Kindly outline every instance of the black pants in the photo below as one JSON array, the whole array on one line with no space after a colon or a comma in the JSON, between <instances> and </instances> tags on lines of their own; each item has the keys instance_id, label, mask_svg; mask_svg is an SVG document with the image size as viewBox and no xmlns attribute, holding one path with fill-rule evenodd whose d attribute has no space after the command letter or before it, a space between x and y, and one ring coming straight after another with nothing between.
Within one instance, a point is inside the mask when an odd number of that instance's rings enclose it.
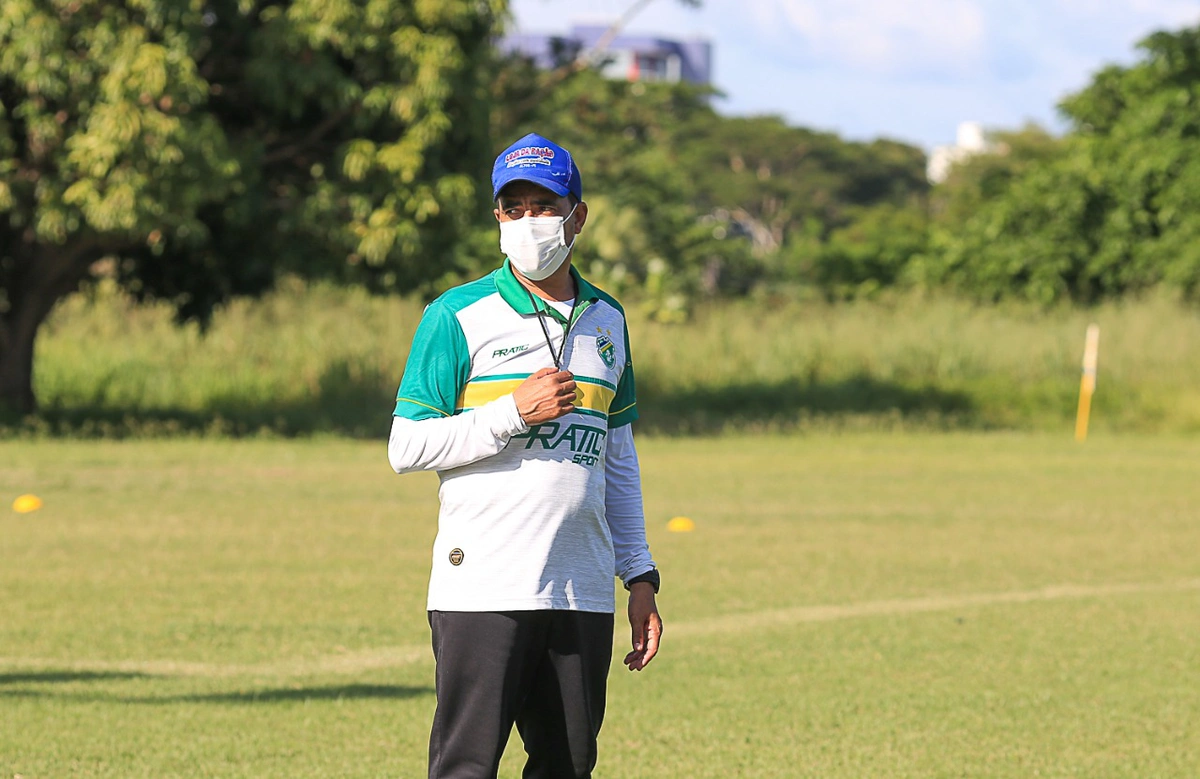
<instances>
[{"instance_id":1,"label":"black pants","mask_svg":"<svg viewBox=\"0 0 1200 779\"><path fill-rule=\"evenodd\" d=\"M501 757L514 722L522 738L528 757L523 774L524 779L559 779L590 777L597 760L596 742L605 710L607 674L611 660L614 621L613 614L550 610L503 612L429 612L436 669L437 706L430 738L429 779L490 779L496 777Z\"/></svg>"}]
</instances>

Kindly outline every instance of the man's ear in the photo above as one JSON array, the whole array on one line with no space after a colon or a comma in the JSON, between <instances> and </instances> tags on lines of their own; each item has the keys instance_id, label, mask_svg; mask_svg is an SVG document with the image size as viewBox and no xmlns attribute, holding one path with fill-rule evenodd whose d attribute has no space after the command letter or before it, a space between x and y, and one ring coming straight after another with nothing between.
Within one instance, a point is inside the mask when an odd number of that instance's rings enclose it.
<instances>
[{"instance_id":1,"label":"man's ear","mask_svg":"<svg viewBox=\"0 0 1200 779\"><path fill-rule=\"evenodd\" d=\"M574 215L574 223L575 221L574 231L577 235L581 232L583 227L586 222L588 214L588 208L586 202L580 201L576 207Z\"/></svg>"}]
</instances>

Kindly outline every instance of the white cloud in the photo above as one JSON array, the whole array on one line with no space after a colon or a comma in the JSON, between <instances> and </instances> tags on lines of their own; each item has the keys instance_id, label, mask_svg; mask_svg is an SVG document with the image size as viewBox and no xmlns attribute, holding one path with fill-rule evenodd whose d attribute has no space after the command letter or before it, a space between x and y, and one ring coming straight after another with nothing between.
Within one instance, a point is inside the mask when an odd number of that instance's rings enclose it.
<instances>
[{"instance_id":1,"label":"white cloud","mask_svg":"<svg viewBox=\"0 0 1200 779\"><path fill-rule=\"evenodd\" d=\"M1162 22L1169 26L1176 26L1196 22L1200 15L1200 6L1193 0L1058 0L1050 5L1056 5L1066 12L1079 16L1102 19L1112 19L1116 17L1141 17Z\"/></svg>"},{"instance_id":2,"label":"white cloud","mask_svg":"<svg viewBox=\"0 0 1200 779\"><path fill-rule=\"evenodd\" d=\"M944 69L959 70L978 66L984 37L984 15L978 4L969 0L843 0L836 2L820 0L758 0L757 5L774 5L792 34L800 36L795 45L804 49L805 57L828 64L884 74L923 72Z\"/></svg>"},{"instance_id":3,"label":"white cloud","mask_svg":"<svg viewBox=\"0 0 1200 779\"><path fill-rule=\"evenodd\" d=\"M990 75L1008 82L1022 79L1077 53L1099 65L1113 59L1113 51L1132 56L1133 44L1153 29L1174 28L1200 21L1200 4L1194 0L707 0L707 12L729 18L743 17L745 31L767 44L771 54L793 64L885 78L928 78L941 82L961 82Z\"/></svg>"}]
</instances>

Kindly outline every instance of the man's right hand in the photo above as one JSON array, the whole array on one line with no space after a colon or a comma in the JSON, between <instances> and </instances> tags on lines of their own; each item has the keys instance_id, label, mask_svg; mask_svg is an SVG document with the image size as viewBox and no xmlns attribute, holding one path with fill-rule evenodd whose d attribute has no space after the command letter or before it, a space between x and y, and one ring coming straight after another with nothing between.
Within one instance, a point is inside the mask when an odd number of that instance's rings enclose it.
<instances>
[{"instance_id":1,"label":"man's right hand","mask_svg":"<svg viewBox=\"0 0 1200 779\"><path fill-rule=\"evenodd\" d=\"M526 423L531 426L552 420L570 413L575 410L576 386L572 373L548 367L537 371L518 386L513 393L518 412Z\"/></svg>"}]
</instances>

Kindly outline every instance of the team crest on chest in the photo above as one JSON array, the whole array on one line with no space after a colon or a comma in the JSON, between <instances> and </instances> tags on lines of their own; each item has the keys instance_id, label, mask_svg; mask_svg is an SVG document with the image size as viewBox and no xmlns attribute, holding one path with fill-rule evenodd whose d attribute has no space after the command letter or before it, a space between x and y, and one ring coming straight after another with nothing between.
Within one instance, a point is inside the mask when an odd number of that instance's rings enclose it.
<instances>
[{"instance_id":1,"label":"team crest on chest","mask_svg":"<svg viewBox=\"0 0 1200 779\"><path fill-rule=\"evenodd\" d=\"M610 338L601 334L596 340L597 351L600 357L610 370L614 367L616 355L615 346Z\"/></svg>"}]
</instances>

